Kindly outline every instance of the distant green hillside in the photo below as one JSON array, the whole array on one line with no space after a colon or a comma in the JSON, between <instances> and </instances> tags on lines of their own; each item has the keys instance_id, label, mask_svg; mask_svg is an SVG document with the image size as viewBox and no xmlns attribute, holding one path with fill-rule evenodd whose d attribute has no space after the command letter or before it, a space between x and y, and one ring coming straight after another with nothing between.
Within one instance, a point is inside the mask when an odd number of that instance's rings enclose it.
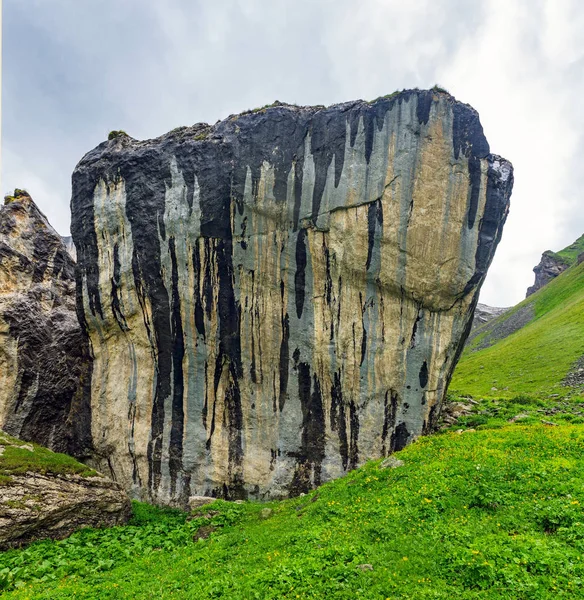
<instances>
[{"instance_id":1,"label":"distant green hillside","mask_svg":"<svg viewBox=\"0 0 584 600\"><path fill-rule=\"evenodd\" d=\"M510 398L519 395L527 395L541 398L556 394L563 396L582 396L584 388L584 371L581 375L582 386L571 377L572 386L568 387L562 384L569 373L583 367L575 363L584 356L584 264L572 266L537 292L500 317L476 329L473 334L456 369L449 389L452 395L470 395L475 397ZM584 236L560 253L567 257L576 257L584 248Z\"/></svg>"},{"instance_id":2,"label":"distant green hillside","mask_svg":"<svg viewBox=\"0 0 584 600\"><path fill-rule=\"evenodd\" d=\"M571 265L575 264L577 259L580 254L584 252L584 234L572 244L560 251L556 252L548 251L548 254L563 261L567 264Z\"/></svg>"}]
</instances>

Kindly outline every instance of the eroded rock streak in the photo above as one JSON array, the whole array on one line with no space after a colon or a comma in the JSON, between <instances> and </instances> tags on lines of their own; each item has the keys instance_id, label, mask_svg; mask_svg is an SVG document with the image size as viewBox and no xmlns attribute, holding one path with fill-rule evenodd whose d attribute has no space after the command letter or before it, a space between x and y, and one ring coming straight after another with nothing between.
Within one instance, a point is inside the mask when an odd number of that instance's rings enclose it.
<instances>
[{"instance_id":1,"label":"eroded rock streak","mask_svg":"<svg viewBox=\"0 0 584 600\"><path fill-rule=\"evenodd\" d=\"M98 468L111 472L137 494L159 502L185 503L191 494L268 497L297 494L369 460L400 448L433 426L456 359L470 325L477 294L501 235L512 185L512 166L490 152L476 112L445 93L410 91L369 103L359 101L326 108L304 108L282 105L229 118L213 126L184 127L155 140L140 142L125 136L103 143L83 158L73 174L72 231L78 258L78 305L90 339L94 359L92 383L92 433Z\"/></svg>"}]
</instances>

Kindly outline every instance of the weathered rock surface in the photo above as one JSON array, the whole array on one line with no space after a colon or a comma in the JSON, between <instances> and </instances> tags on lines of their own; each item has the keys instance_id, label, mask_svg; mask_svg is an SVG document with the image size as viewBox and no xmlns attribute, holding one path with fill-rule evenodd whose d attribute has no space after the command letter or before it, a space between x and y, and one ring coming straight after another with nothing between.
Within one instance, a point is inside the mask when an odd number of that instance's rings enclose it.
<instances>
[{"instance_id":1,"label":"weathered rock surface","mask_svg":"<svg viewBox=\"0 0 584 600\"><path fill-rule=\"evenodd\" d=\"M527 289L526 297L528 297L540 289L551 280L556 277L564 271L570 266L569 262L563 259L556 254L550 251L547 251L542 254L541 262L533 268L535 275L535 283Z\"/></svg>"},{"instance_id":2,"label":"weathered rock surface","mask_svg":"<svg viewBox=\"0 0 584 600\"><path fill-rule=\"evenodd\" d=\"M88 346L79 324L75 303L75 265L60 238L26 192L18 190L14 196L7 196L0 212L0 428L16 437L37 442L52 449L81 456L89 453L90 435L88 388L84 389L90 381Z\"/></svg>"},{"instance_id":3,"label":"weathered rock surface","mask_svg":"<svg viewBox=\"0 0 584 600\"><path fill-rule=\"evenodd\" d=\"M282 105L231 117L211 127L203 124L178 129L155 140L139 142L123 134L101 144L82 159L73 173L72 233L78 256L78 299L94 356L91 388L92 430L97 468L110 466L116 478L135 493L154 501L187 504L190 495L273 497L301 493L366 461L398 449L431 428L471 323L478 292L502 232L513 180L511 163L491 153L476 112L447 94L430 91L407 91L369 103L360 101L325 108Z\"/></svg>"},{"instance_id":4,"label":"weathered rock surface","mask_svg":"<svg viewBox=\"0 0 584 600\"><path fill-rule=\"evenodd\" d=\"M97 473L82 475L87 468L77 462L77 468L70 468L75 461L56 455L52 462L51 452L0 434L0 475L2 479L0 487L0 550L24 545L39 539L61 539L83 527L103 527L126 523L131 514L131 504L126 492L117 484ZM11 452L10 462L5 465L2 455ZM35 453L44 455L37 459Z\"/></svg>"}]
</instances>

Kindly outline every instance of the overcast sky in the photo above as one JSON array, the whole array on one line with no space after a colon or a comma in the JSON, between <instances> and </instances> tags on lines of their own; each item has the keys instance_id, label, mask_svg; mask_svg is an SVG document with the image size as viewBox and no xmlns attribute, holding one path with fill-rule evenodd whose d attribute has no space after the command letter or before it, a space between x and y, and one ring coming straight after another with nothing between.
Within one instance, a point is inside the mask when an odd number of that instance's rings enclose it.
<instances>
[{"instance_id":1,"label":"overcast sky","mask_svg":"<svg viewBox=\"0 0 584 600\"><path fill-rule=\"evenodd\" d=\"M444 86L461 101L471 103L479 112L492 151L509 159L515 165L515 184L509 220L481 296L481 302L505 307L521 300L533 279L532 269L545 249L559 250L584 233L584 2L573 0L217 0L4 0L3 35L2 192L18 187L27 188L59 233L69 234L70 173L82 155L104 140L111 129L123 129L137 139L152 138L180 125L215 121L237 112L279 100L301 104L328 104L360 98L371 99L402 88Z\"/></svg>"}]
</instances>

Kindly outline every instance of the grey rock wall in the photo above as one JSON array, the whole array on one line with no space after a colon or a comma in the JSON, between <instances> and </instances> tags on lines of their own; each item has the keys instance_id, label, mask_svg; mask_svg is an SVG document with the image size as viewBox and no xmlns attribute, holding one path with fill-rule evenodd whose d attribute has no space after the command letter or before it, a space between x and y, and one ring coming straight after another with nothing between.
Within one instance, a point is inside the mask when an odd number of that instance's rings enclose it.
<instances>
[{"instance_id":1,"label":"grey rock wall","mask_svg":"<svg viewBox=\"0 0 584 600\"><path fill-rule=\"evenodd\" d=\"M399 449L433 427L455 363L469 331L480 287L501 235L513 181L511 164L490 152L476 112L447 94L416 89L369 102L357 101L326 108L281 105L229 117L212 127L202 124L177 129L155 140L138 141L122 134L98 146L82 159L73 173L72 234L78 257L77 306L90 341L92 354L91 417L95 467L109 473L140 498L184 505L192 495L263 498L297 494L373 459Z\"/></svg>"}]
</instances>

